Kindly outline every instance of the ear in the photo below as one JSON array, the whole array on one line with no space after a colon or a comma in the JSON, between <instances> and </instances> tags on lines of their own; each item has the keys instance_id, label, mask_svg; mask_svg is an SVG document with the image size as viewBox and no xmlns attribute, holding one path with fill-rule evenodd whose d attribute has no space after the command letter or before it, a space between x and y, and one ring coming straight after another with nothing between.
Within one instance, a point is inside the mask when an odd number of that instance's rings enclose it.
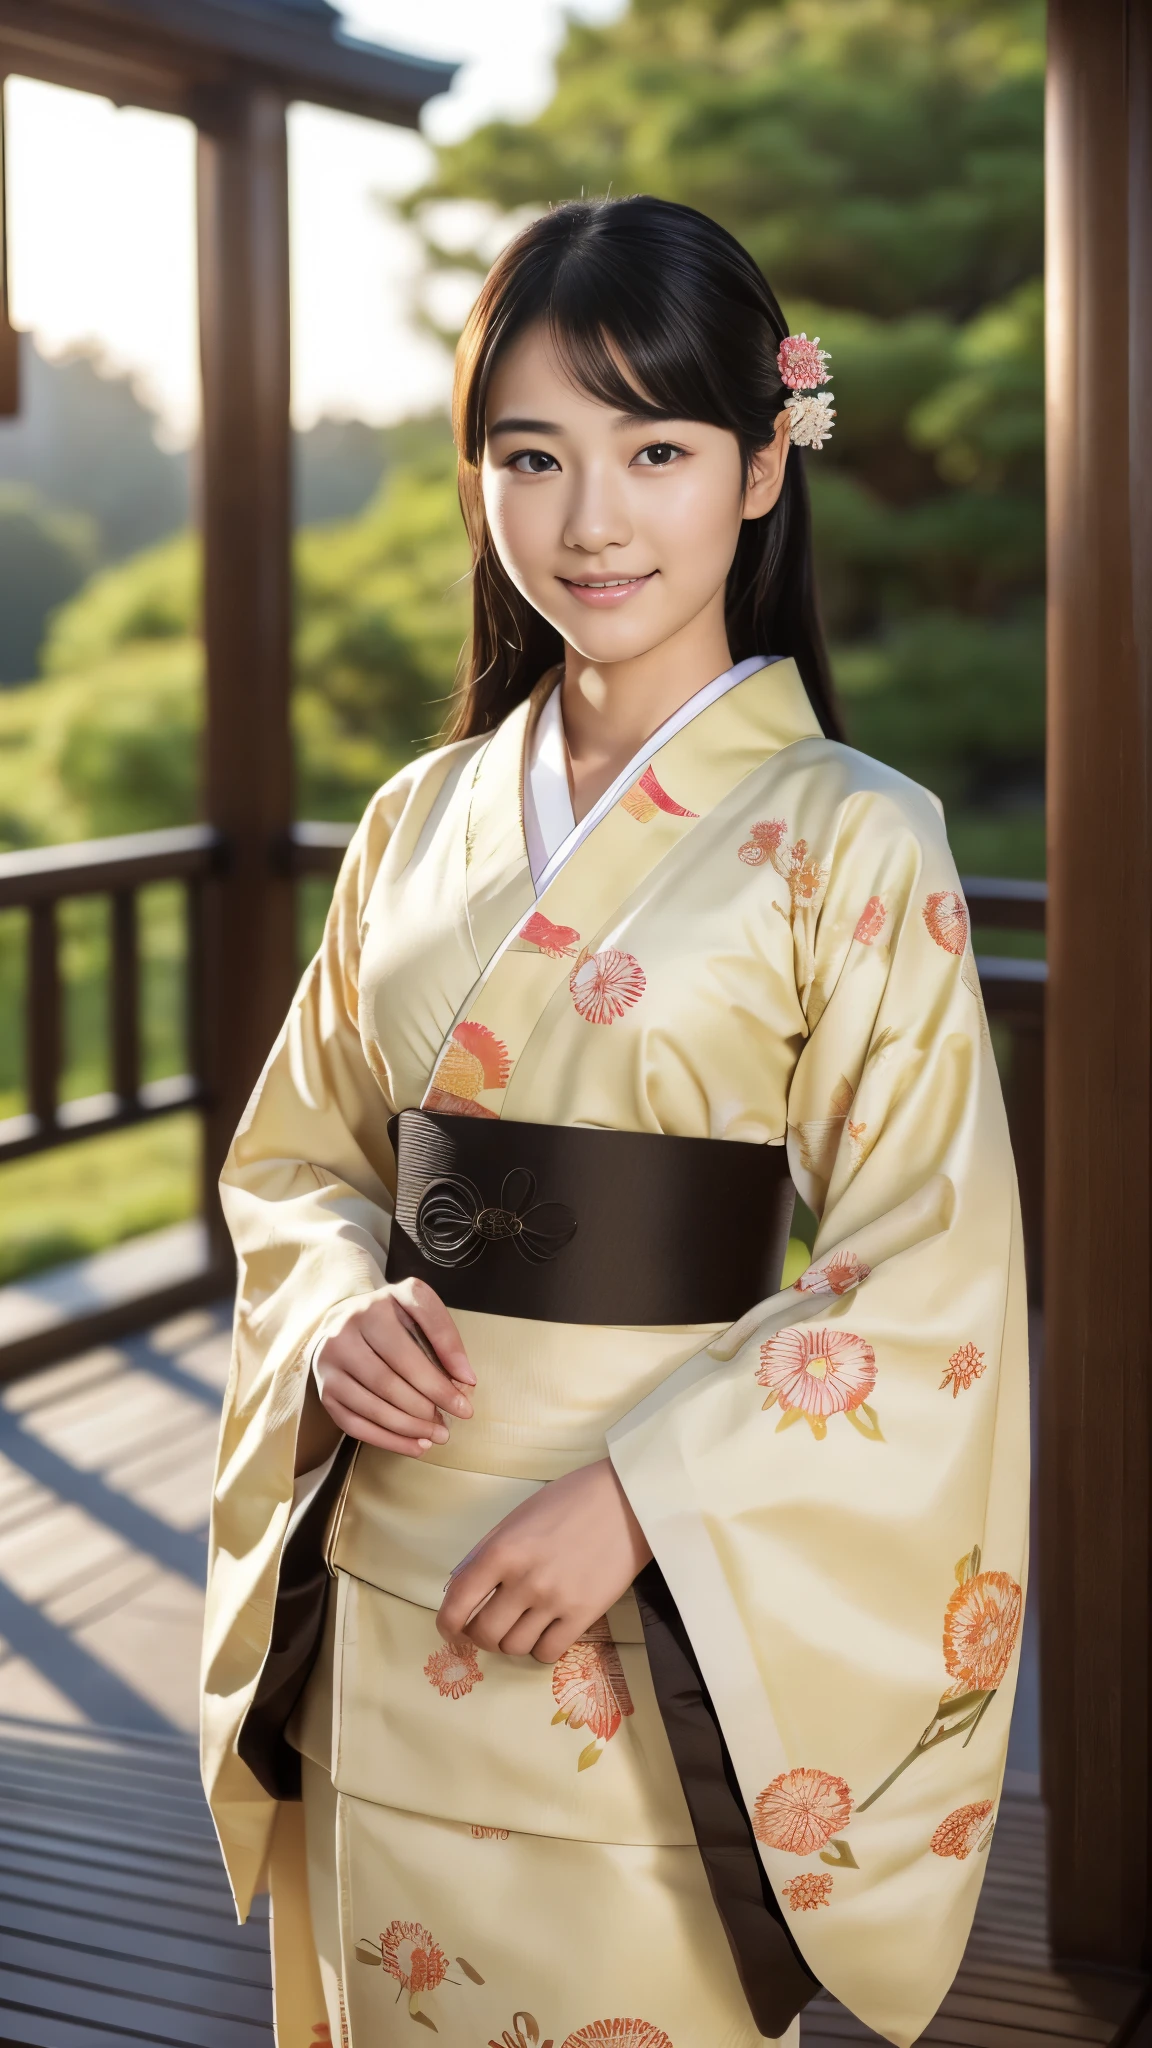
<instances>
[{"instance_id":1,"label":"ear","mask_svg":"<svg viewBox=\"0 0 1152 2048\"><path fill-rule=\"evenodd\" d=\"M772 440L752 454L741 515L745 519L756 519L765 516L776 503L782 490L789 448L790 416L786 408L782 408L776 419Z\"/></svg>"}]
</instances>

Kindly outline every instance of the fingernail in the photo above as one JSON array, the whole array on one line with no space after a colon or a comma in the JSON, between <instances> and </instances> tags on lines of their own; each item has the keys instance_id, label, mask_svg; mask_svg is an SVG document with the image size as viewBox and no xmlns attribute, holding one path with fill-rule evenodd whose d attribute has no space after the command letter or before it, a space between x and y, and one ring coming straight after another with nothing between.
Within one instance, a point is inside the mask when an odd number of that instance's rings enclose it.
<instances>
[{"instance_id":1,"label":"fingernail","mask_svg":"<svg viewBox=\"0 0 1152 2048\"><path fill-rule=\"evenodd\" d=\"M431 1447L431 1438L422 1438L417 1440L418 1445L421 1450L425 1450Z\"/></svg>"},{"instance_id":2,"label":"fingernail","mask_svg":"<svg viewBox=\"0 0 1152 2048\"><path fill-rule=\"evenodd\" d=\"M459 1370L455 1375L451 1375L458 1386L469 1387L476 1385L476 1377L469 1367Z\"/></svg>"},{"instance_id":3,"label":"fingernail","mask_svg":"<svg viewBox=\"0 0 1152 2048\"><path fill-rule=\"evenodd\" d=\"M462 1396L457 1396L453 1401L452 1405L454 1412L465 1418L471 1417L472 1411L471 1404Z\"/></svg>"},{"instance_id":4,"label":"fingernail","mask_svg":"<svg viewBox=\"0 0 1152 2048\"><path fill-rule=\"evenodd\" d=\"M432 1439L438 1443L442 1443L449 1440L450 1433L446 1426L438 1425L434 1430Z\"/></svg>"}]
</instances>

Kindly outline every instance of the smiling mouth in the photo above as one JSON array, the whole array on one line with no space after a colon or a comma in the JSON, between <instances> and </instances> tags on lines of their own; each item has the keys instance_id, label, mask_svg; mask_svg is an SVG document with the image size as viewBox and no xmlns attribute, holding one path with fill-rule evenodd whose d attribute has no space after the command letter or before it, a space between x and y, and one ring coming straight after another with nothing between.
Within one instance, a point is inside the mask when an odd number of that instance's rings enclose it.
<instances>
[{"instance_id":1,"label":"smiling mouth","mask_svg":"<svg viewBox=\"0 0 1152 2048\"><path fill-rule=\"evenodd\" d=\"M624 601L634 592L650 582L657 572L653 571L642 575L612 578L592 579L574 579L562 577L558 579L582 602L598 605L612 605Z\"/></svg>"}]
</instances>

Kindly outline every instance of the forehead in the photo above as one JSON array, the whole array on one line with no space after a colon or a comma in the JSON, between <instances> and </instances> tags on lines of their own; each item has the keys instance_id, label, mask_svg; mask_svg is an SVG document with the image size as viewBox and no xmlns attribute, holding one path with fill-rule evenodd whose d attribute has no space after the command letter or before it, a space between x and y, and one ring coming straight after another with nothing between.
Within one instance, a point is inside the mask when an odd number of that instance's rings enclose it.
<instances>
[{"instance_id":1,"label":"forehead","mask_svg":"<svg viewBox=\"0 0 1152 2048\"><path fill-rule=\"evenodd\" d=\"M486 398L486 422L489 428L510 410L521 416L529 411L536 417L553 419L591 413L615 418L615 410L585 390L577 381L547 327L538 322L519 334L498 356L490 377Z\"/></svg>"}]
</instances>

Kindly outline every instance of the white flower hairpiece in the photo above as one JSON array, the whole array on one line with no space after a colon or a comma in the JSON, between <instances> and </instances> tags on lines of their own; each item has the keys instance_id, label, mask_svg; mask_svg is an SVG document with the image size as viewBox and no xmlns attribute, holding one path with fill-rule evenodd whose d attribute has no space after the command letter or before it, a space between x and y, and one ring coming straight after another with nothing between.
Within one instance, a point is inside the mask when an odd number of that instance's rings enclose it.
<instances>
[{"instance_id":1,"label":"white flower hairpiece","mask_svg":"<svg viewBox=\"0 0 1152 2048\"><path fill-rule=\"evenodd\" d=\"M815 388L828 383L830 374L826 366L831 361L828 352L820 349L818 334L810 341L805 332L797 336L786 336L778 350L777 363L782 381L793 393L785 405L790 419L790 436L794 445L820 450L831 434L835 413L832 393L820 391Z\"/></svg>"}]
</instances>

